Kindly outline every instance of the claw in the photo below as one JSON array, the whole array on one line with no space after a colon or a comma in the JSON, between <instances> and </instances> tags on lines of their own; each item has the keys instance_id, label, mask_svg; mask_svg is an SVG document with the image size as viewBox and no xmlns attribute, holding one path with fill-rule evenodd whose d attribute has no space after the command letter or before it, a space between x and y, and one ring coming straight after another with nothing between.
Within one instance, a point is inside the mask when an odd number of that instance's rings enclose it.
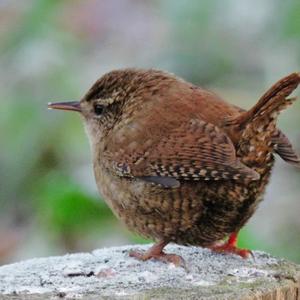
<instances>
[{"instance_id":1,"label":"claw","mask_svg":"<svg viewBox=\"0 0 300 300\"><path fill-rule=\"evenodd\" d=\"M160 243L153 245L149 250L145 252L135 251L133 250L129 252L129 256L137 259L143 261L149 260L150 259L154 259L160 261L164 263L171 263L175 265L177 267L181 267L186 268L186 265L184 260L181 256L174 254L167 254L162 251L162 250L167 243L165 242L160 242Z\"/></svg>"},{"instance_id":2,"label":"claw","mask_svg":"<svg viewBox=\"0 0 300 300\"><path fill-rule=\"evenodd\" d=\"M230 235L228 241L220 245L214 245L208 248L216 252L223 253L230 253L238 255L245 259L250 257L248 256L250 256L254 259L255 259L254 255L252 251L247 249L241 249L237 247L237 233L234 233Z\"/></svg>"},{"instance_id":3,"label":"claw","mask_svg":"<svg viewBox=\"0 0 300 300\"><path fill-rule=\"evenodd\" d=\"M144 261L151 259L153 259L166 263L172 263L177 267L185 267L185 263L182 257L178 255L174 254L167 254L163 252L162 252L159 254L149 254L148 252L142 253L144 252L136 251L133 250L129 252L129 256L132 257L133 257L139 260Z\"/></svg>"}]
</instances>

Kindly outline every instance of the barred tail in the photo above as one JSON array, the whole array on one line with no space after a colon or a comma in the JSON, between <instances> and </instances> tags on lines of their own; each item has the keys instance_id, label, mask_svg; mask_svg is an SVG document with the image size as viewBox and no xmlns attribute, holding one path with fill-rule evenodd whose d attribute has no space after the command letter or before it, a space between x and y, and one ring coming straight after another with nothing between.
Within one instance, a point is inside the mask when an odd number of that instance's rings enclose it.
<instances>
[{"instance_id":1,"label":"barred tail","mask_svg":"<svg viewBox=\"0 0 300 300\"><path fill-rule=\"evenodd\" d=\"M244 127L248 123L254 121L276 119L279 113L288 106L294 102L297 98L286 98L296 89L300 82L300 73L293 73L283 78L273 85L259 100L256 105L249 110L240 114L239 116L229 120L226 123L229 125L239 125L240 128Z\"/></svg>"}]
</instances>

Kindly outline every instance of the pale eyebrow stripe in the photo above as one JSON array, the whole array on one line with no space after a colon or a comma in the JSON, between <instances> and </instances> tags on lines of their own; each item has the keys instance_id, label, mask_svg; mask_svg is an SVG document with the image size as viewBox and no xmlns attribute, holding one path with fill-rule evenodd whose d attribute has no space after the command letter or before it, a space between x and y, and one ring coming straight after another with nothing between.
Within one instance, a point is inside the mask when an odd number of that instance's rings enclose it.
<instances>
[{"instance_id":1,"label":"pale eyebrow stripe","mask_svg":"<svg viewBox=\"0 0 300 300\"><path fill-rule=\"evenodd\" d=\"M96 104L108 106L112 104L114 101L114 99L112 98L108 98L104 99L106 98L102 99L104 98L101 98L93 100L97 103Z\"/></svg>"}]
</instances>

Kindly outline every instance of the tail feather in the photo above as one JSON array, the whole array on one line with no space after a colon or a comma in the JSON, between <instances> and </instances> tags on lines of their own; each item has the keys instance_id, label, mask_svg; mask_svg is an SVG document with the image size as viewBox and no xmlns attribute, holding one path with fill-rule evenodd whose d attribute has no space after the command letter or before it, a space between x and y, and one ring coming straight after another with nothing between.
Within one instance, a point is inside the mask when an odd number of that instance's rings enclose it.
<instances>
[{"instance_id":1,"label":"tail feather","mask_svg":"<svg viewBox=\"0 0 300 300\"><path fill-rule=\"evenodd\" d=\"M281 111L294 102L297 98L287 98L297 87L300 83L300 73L293 73L283 78L273 85L259 100L256 105L249 110L242 113L239 116L227 121L227 125L238 125L241 127L254 120L262 119L266 116L270 118L275 119Z\"/></svg>"},{"instance_id":2,"label":"tail feather","mask_svg":"<svg viewBox=\"0 0 300 300\"><path fill-rule=\"evenodd\" d=\"M285 161L288 163L297 167L300 167L300 159L294 150L288 138L279 130L274 134L272 138L272 142L274 147L275 152Z\"/></svg>"}]
</instances>

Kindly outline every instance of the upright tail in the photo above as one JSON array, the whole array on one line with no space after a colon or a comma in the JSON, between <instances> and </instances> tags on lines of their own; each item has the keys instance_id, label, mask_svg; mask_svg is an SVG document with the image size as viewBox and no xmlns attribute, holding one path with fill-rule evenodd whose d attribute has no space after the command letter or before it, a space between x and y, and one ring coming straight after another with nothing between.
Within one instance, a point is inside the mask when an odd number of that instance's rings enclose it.
<instances>
[{"instance_id":1,"label":"upright tail","mask_svg":"<svg viewBox=\"0 0 300 300\"><path fill-rule=\"evenodd\" d=\"M264 166L271 160L270 153L275 152L285 161L295 166L300 166L300 160L288 139L280 130L276 128L276 121L278 116L281 111L294 102L297 98L288 98L291 93L295 90L300 83L300 73L293 73L280 80L267 91L259 100L254 107L247 111L242 111L239 115L228 120L226 120L226 125L235 127L241 134L239 141L239 145L238 153L244 163L248 166L254 165L259 166Z\"/></svg>"},{"instance_id":2,"label":"upright tail","mask_svg":"<svg viewBox=\"0 0 300 300\"><path fill-rule=\"evenodd\" d=\"M242 113L237 117L228 120L227 125L238 125L241 129L248 123L254 121L262 121L267 118L270 122L270 119L276 119L280 112L295 101L297 98L287 98L297 87L300 83L300 73L293 73L283 78L273 85L259 100L256 105L249 110Z\"/></svg>"}]
</instances>

